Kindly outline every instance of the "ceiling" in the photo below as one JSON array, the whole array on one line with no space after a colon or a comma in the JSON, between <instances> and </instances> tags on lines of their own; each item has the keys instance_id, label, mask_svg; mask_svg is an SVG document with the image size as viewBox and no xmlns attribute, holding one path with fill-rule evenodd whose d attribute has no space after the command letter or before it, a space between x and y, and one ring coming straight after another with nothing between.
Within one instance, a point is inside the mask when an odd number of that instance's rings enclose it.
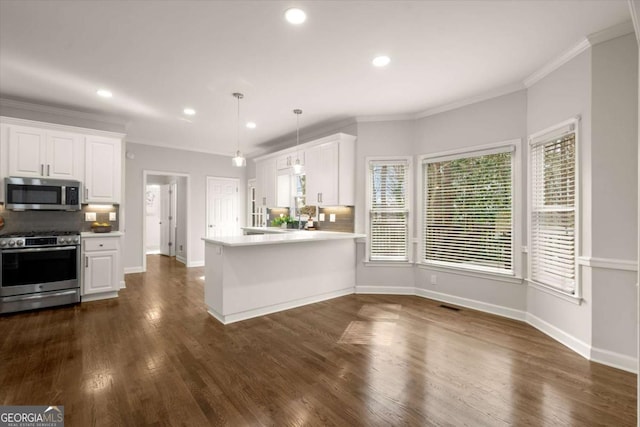
<instances>
[{"instance_id":1,"label":"ceiling","mask_svg":"<svg viewBox=\"0 0 640 427\"><path fill-rule=\"evenodd\" d=\"M522 83L526 77L591 34L630 19L627 0L437 1L60 1L0 0L0 97L21 100L120 117L127 121L127 141L229 155L237 149L237 102L232 93L238 91L246 95L239 106L242 122L253 120L258 126L252 130L240 127L241 150L250 153L272 141L296 131L295 107L303 110L299 124L304 128L362 116L413 114ZM283 20L283 12L294 5L307 12L307 22L296 27ZM378 54L391 56L391 63L385 68L374 68L370 62ZM115 95L108 100L95 95L98 88L108 88ZM187 117L181 112L187 106L197 110L196 116Z\"/></svg>"}]
</instances>

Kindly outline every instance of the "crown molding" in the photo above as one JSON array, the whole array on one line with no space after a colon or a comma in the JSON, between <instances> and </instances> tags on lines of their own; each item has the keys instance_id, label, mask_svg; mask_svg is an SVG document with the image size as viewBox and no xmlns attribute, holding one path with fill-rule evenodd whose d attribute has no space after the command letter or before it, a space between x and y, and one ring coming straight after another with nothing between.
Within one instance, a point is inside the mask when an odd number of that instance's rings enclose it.
<instances>
[{"instance_id":1,"label":"crown molding","mask_svg":"<svg viewBox=\"0 0 640 427\"><path fill-rule=\"evenodd\" d=\"M477 95L463 99L447 104L439 106L414 114L412 119L419 119L435 115L441 113L453 110L480 102L517 92L526 88L522 83L518 82L509 85L503 86L493 90Z\"/></svg>"},{"instance_id":2,"label":"crown molding","mask_svg":"<svg viewBox=\"0 0 640 427\"><path fill-rule=\"evenodd\" d=\"M415 113L409 114L384 115L377 115L357 116L355 119L357 123L375 122L392 121L400 121L415 120Z\"/></svg>"},{"instance_id":3,"label":"crown molding","mask_svg":"<svg viewBox=\"0 0 640 427\"><path fill-rule=\"evenodd\" d=\"M524 85L528 88L579 55L593 46L634 32L634 25L632 21L625 21L606 29L589 35L577 44L546 64L523 80Z\"/></svg>"},{"instance_id":4,"label":"crown molding","mask_svg":"<svg viewBox=\"0 0 640 427\"><path fill-rule=\"evenodd\" d=\"M35 112L51 114L77 119L81 119L117 125L124 127L125 129L129 127L130 121L122 117L108 115L74 110L48 105L38 104L30 102L6 98L0 98L0 108L12 108Z\"/></svg>"},{"instance_id":5,"label":"crown molding","mask_svg":"<svg viewBox=\"0 0 640 427\"><path fill-rule=\"evenodd\" d=\"M166 143L160 143L143 139L135 139L135 140L127 138L126 141L127 145L130 144L142 145L150 147L167 149L191 152L205 154L214 155L228 158L232 158L235 154L231 152L225 153L208 150L201 149L188 147L177 147L173 145ZM245 152L245 157L250 157L246 154Z\"/></svg>"},{"instance_id":6,"label":"crown molding","mask_svg":"<svg viewBox=\"0 0 640 427\"><path fill-rule=\"evenodd\" d=\"M559 68L591 47L591 45L588 39L584 39L579 43L556 58L552 60L524 79L523 84L528 88Z\"/></svg>"},{"instance_id":7,"label":"crown molding","mask_svg":"<svg viewBox=\"0 0 640 427\"><path fill-rule=\"evenodd\" d=\"M629 20L613 26L601 31L588 35L587 38L591 46L617 38L634 32L634 26L633 21Z\"/></svg>"}]
</instances>

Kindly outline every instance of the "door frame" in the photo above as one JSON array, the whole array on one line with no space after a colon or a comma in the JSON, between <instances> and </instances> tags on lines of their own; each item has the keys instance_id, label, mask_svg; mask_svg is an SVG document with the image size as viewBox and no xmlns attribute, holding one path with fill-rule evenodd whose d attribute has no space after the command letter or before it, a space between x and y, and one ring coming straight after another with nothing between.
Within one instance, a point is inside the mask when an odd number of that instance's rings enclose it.
<instances>
[{"instance_id":1,"label":"door frame","mask_svg":"<svg viewBox=\"0 0 640 427\"><path fill-rule=\"evenodd\" d=\"M187 249L186 266L190 266L192 257L191 242L191 220L190 216L191 210L191 194L190 190L191 182L190 174L170 171L149 170L145 169L143 172L143 177L141 201L142 211L141 210L142 222L142 245L141 249L142 257L142 272L146 272L147 268L146 257L146 243L147 239L146 232L146 189L149 175L155 175L175 177L182 177L186 178L186 222L185 245Z\"/></svg>"},{"instance_id":2,"label":"door frame","mask_svg":"<svg viewBox=\"0 0 640 427\"><path fill-rule=\"evenodd\" d=\"M236 192L236 203L237 221L238 227L241 227L241 212L240 187L240 178L227 177L223 177L213 176L207 175L205 183L205 212L204 231L204 235L207 236L208 234L208 226L207 224L209 216L209 184L211 180L230 181L235 182L237 191Z\"/></svg>"}]
</instances>

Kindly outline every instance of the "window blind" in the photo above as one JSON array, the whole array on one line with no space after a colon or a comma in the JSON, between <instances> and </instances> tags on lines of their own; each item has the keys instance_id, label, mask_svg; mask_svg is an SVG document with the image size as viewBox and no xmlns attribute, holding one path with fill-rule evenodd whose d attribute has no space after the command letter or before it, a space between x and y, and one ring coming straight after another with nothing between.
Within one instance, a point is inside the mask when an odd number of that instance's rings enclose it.
<instances>
[{"instance_id":1,"label":"window blind","mask_svg":"<svg viewBox=\"0 0 640 427\"><path fill-rule=\"evenodd\" d=\"M408 161L370 161L369 166L370 187L369 250L369 259L373 261L408 261L408 208L407 197Z\"/></svg>"},{"instance_id":2,"label":"window blind","mask_svg":"<svg viewBox=\"0 0 640 427\"><path fill-rule=\"evenodd\" d=\"M424 191L423 257L425 262L481 270L513 274L512 194L513 180L512 165L513 147L505 147L499 152L493 150L487 154L474 153L464 157L427 159L423 165Z\"/></svg>"},{"instance_id":3,"label":"window blind","mask_svg":"<svg viewBox=\"0 0 640 427\"><path fill-rule=\"evenodd\" d=\"M531 174L531 200L530 259L531 267L530 274L533 281L553 287L567 293L575 294L576 216L575 194L576 190L576 172L575 131L547 141L533 144L530 150Z\"/></svg>"}]
</instances>

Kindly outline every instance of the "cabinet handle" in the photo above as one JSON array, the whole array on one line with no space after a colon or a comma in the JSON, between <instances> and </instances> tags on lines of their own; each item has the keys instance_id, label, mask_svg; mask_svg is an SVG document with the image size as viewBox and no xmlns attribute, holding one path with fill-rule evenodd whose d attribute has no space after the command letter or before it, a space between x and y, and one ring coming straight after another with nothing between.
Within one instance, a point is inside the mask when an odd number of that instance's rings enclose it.
<instances>
[{"instance_id":1,"label":"cabinet handle","mask_svg":"<svg viewBox=\"0 0 640 427\"><path fill-rule=\"evenodd\" d=\"M50 164L47 164L47 176L50 176Z\"/></svg>"},{"instance_id":2,"label":"cabinet handle","mask_svg":"<svg viewBox=\"0 0 640 427\"><path fill-rule=\"evenodd\" d=\"M322 192L318 193L317 199L318 203L322 203L322 193L320 193Z\"/></svg>"},{"instance_id":3,"label":"cabinet handle","mask_svg":"<svg viewBox=\"0 0 640 427\"><path fill-rule=\"evenodd\" d=\"M263 205L266 205L266 197L261 198L263 199L262 202Z\"/></svg>"},{"instance_id":4,"label":"cabinet handle","mask_svg":"<svg viewBox=\"0 0 640 427\"><path fill-rule=\"evenodd\" d=\"M41 164L40 173L41 176L44 176L44 164Z\"/></svg>"},{"instance_id":5,"label":"cabinet handle","mask_svg":"<svg viewBox=\"0 0 640 427\"><path fill-rule=\"evenodd\" d=\"M88 199L88 187L85 187L85 200Z\"/></svg>"},{"instance_id":6,"label":"cabinet handle","mask_svg":"<svg viewBox=\"0 0 640 427\"><path fill-rule=\"evenodd\" d=\"M85 267L88 268L88 256L86 256L85 259Z\"/></svg>"}]
</instances>

